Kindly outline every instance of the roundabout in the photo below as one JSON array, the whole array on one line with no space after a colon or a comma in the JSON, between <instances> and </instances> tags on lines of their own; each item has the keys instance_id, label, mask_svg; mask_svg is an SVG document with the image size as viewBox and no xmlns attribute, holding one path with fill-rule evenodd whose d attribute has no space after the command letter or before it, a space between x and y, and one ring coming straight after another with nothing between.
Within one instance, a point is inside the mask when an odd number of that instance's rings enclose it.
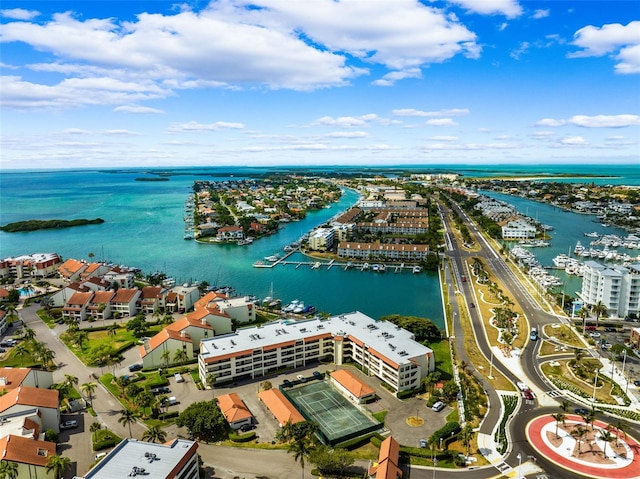
<instances>
[{"instance_id":1,"label":"roundabout","mask_svg":"<svg viewBox=\"0 0 640 479\"><path fill-rule=\"evenodd\" d=\"M540 416L530 421L526 427L526 436L530 444L541 456L570 471L590 478L625 479L640 478L640 444L637 440L621 431L617 431L614 426L597 420L587 425L581 416L568 414L563 422L557 423L551 415Z\"/></svg>"}]
</instances>

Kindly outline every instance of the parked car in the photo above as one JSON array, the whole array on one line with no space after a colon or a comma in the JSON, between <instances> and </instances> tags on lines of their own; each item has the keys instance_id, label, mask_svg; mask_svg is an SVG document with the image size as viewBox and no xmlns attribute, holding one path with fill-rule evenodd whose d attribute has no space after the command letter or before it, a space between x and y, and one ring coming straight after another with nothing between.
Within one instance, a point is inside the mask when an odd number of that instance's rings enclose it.
<instances>
[{"instance_id":1,"label":"parked car","mask_svg":"<svg viewBox=\"0 0 640 479\"><path fill-rule=\"evenodd\" d=\"M575 410L574 408L574 413L578 415L584 415L588 414L588 410L585 408L576 408Z\"/></svg>"},{"instance_id":2,"label":"parked car","mask_svg":"<svg viewBox=\"0 0 640 479\"><path fill-rule=\"evenodd\" d=\"M585 330L588 331L594 331L596 330L596 326L586 326Z\"/></svg>"},{"instance_id":3,"label":"parked car","mask_svg":"<svg viewBox=\"0 0 640 479\"><path fill-rule=\"evenodd\" d=\"M67 420L60 424L60 429L64 430L67 429L71 429L77 427L77 421L75 420Z\"/></svg>"},{"instance_id":4,"label":"parked car","mask_svg":"<svg viewBox=\"0 0 640 479\"><path fill-rule=\"evenodd\" d=\"M143 365L139 363L137 363L130 365L129 368L128 368L130 372L133 372L138 371L143 369Z\"/></svg>"},{"instance_id":5,"label":"parked car","mask_svg":"<svg viewBox=\"0 0 640 479\"><path fill-rule=\"evenodd\" d=\"M438 412L445 408L446 405L441 401L437 401L437 402L433 404L432 409L433 411Z\"/></svg>"},{"instance_id":6,"label":"parked car","mask_svg":"<svg viewBox=\"0 0 640 479\"><path fill-rule=\"evenodd\" d=\"M425 439L420 439L419 442L419 447L422 448L426 448L427 446L427 440Z\"/></svg>"},{"instance_id":7,"label":"parked car","mask_svg":"<svg viewBox=\"0 0 640 479\"><path fill-rule=\"evenodd\" d=\"M173 376L177 384L178 383L184 382L184 379L181 374L177 373Z\"/></svg>"},{"instance_id":8,"label":"parked car","mask_svg":"<svg viewBox=\"0 0 640 479\"><path fill-rule=\"evenodd\" d=\"M516 383L517 387L522 391L528 390L529 389L527 385L523 382L520 381Z\"/></svg>"},{"instance_id":9,"label":"parked car","mask_svg":"<svg viewBox=\"0 0 640 479\"><path fill-rule=\"evenodd\" d=\"M534 398L534 396L530 389L528 389L523 392L524 396L527 400L533 400Z\"/></svg>"},{"instance_id":10,"label":"parked car","mask_svg":"<svg viewBox=\"0 0 640 479\"><path fill-rule=\"evenodd\" d=\"M615 332L618 330L614 327L605 327L604 330L606 332Z\"/></svg>"},{"instance_id":11,"label":"parked car","mask_svg":"<svg viewBox=\"0 0 640 479\"><path fill-rule=\"evenodd\" d=\"M151 390L152 394L156 395L163 394L167 394L171 392L169 387L163 386L164 387L160 387L152 389Z\"/></svg>"},{"instance_id":12,"label":"parked car","mask_svg":"<svg viewBox=\"0 0 640 479\"><path fill-rule=\"evenodd\" d=\"M240 428L240 429L242 432L246 432L251 430L255 428L256 427L252 424L243 424Z\"/></svg>"},{"instance_id":13,"label":"parked car","mask_svg":"<svg viewBox=\"0 0 640 479\"><path fill-rule=\"evenodd\" d=\"M636 380L633 382L636 387L640 387L640 380Z\"/></svg>"},{"instance_id":14,"label":"parked car","mask_svg":"<svg viewBox=\"0 0 640 479\"><path fill-rule=\"evenodd\" d=\"M593 338L597 338L601 336L602 335L598 332L591 332L589 335Z\"/></svg>"}]
</instances>

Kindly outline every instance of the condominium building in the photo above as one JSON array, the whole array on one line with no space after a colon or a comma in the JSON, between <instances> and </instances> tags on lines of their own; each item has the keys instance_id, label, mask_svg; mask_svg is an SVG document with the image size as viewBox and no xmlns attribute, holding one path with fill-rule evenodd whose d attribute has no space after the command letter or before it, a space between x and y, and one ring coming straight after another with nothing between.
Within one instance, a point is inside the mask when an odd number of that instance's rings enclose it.
<instances>
[{"instance_id":1,"label":"condominium building","mask_svg":"<svg viewBox=\"0 0 640 479\"><path fill-rule=\"evenodd\" d=\"M44 278L52 276L57 272L61 259L56 253L37 253L36 254L17 256L19 257L9 257L0 259L0 277L11 277L19 279L26 278Z\"/></svg>"},{"instance_id":2,"label":"condominium building","mask_svg":"<svg viewBox=\"0 0 640 479\"><path fill-rule=\"evenodd\" d=\"M537 234L537 230L535 226L532 225L523 219L520 218L515 220L509 221L506 225L502 226L502 239L524 239L535 238Z\"/></svg>"},{"instance_id":3,"label":"condominium building","mask_svg":"<svg viewBox=\"0 0 640 479\"><path fill-rule=\"evenodd\" d=\"M328 250L332 248L335 240L335 231L331 228L318 228L313 231L308 240L310 249L316 251L324 251Z\"/></svg>"},{"instance_id":4,"label":"condominium building","mask_svg":"<svg viewBox=\"0 0 640 479\"><path fill-rule=\"evenodd\" d=\"M355 259L368 261L371 260L396 260L419 261L426 258L429 253L429 245L425 244L394 244L378 243L340 242L337 249L337 253L340 258Z\"/></svg>"},{"instance_id":5,"label":"condominium building","mask_svg":"<svg viewBox=\"0 0 640 479\"><path fill-rule=\"evenodd\" d=\"M606 306L609 317L625 317L631 314L638 314L640 310L640 263L624 267L619 265L603 265L594 261L587 261L584 265L584 273L580 298L588 305L594 305L600 302Z\"/></svg>"},{"instance_id":6,"label":"condominium building","mask_svg":"<svg viewBox=\"0 0 640 479\"><path fill-rule=\"evenodd\" d=\"M130 477L147 477L156 479L199 479L199 473L197 447L197 442L184 439L174 439L163 444L159 444L131 439L124 439L95 466L83 476L75 479L108 479Z\"/></svg>"},{"instance_id":7,"label":"condominium building","mask_svg":"<svg viewBox=\"0 0 640 479\"><path fill-rule=\"evenodd\" d=\"M377 321L359 312L355 312L324 319L316 319L300 321L284 320L268 323L260 327L244 328L229 334L202 340L200 344L199 365L199 377L205 384L208 373L215 373L217 382L225 382L242 378L257 378L283 368L301 368L322 359L332 361L337 365L352 362L359 364L365 373L379 378L396 391L410 390L419 386L422 379L435 369L435 360L432 350L415 341L412 333L386 321Z\"/></svg>"}]
</instances>

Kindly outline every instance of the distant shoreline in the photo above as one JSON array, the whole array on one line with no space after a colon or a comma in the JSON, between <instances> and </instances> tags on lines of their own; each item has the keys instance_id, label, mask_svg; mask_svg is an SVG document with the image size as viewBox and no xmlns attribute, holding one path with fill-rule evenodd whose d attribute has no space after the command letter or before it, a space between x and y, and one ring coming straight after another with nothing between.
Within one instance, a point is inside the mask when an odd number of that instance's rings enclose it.
<instances>
[{"instance_id":1,"label":"distant shoreline","mask_svg":"<svg viewBox=\"0 0 640 479\"><path fill-rule=\"evenodd\" d=\"M10 233L17 232L27 232L45 229L59 229L94 224L101 224L105 222L102 218L98 218L91 220L86 219L64 220L30 220L11 223L0 227L0 230Z\"/></svg>"}]
</instances>

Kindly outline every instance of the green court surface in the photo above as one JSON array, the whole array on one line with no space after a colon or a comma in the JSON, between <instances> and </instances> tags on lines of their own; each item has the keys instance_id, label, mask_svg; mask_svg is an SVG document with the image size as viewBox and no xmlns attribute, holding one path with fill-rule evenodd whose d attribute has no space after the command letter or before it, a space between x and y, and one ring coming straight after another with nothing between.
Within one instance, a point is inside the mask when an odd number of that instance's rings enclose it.
<instances>
[{"instance_id":1,"label":"green court surface","mask_svg":"<svg viewBox=\"0 0 640 479\"><path fill-rule=\"evenodd\" d=\"M374 419L368 416L341 394L327 381L315 381L293 388L282 388L283 392L293 404L307 420L317 423L322 437L327 444L334 445L379 429L383 426Z\"/></svg>"}]
</instances>

